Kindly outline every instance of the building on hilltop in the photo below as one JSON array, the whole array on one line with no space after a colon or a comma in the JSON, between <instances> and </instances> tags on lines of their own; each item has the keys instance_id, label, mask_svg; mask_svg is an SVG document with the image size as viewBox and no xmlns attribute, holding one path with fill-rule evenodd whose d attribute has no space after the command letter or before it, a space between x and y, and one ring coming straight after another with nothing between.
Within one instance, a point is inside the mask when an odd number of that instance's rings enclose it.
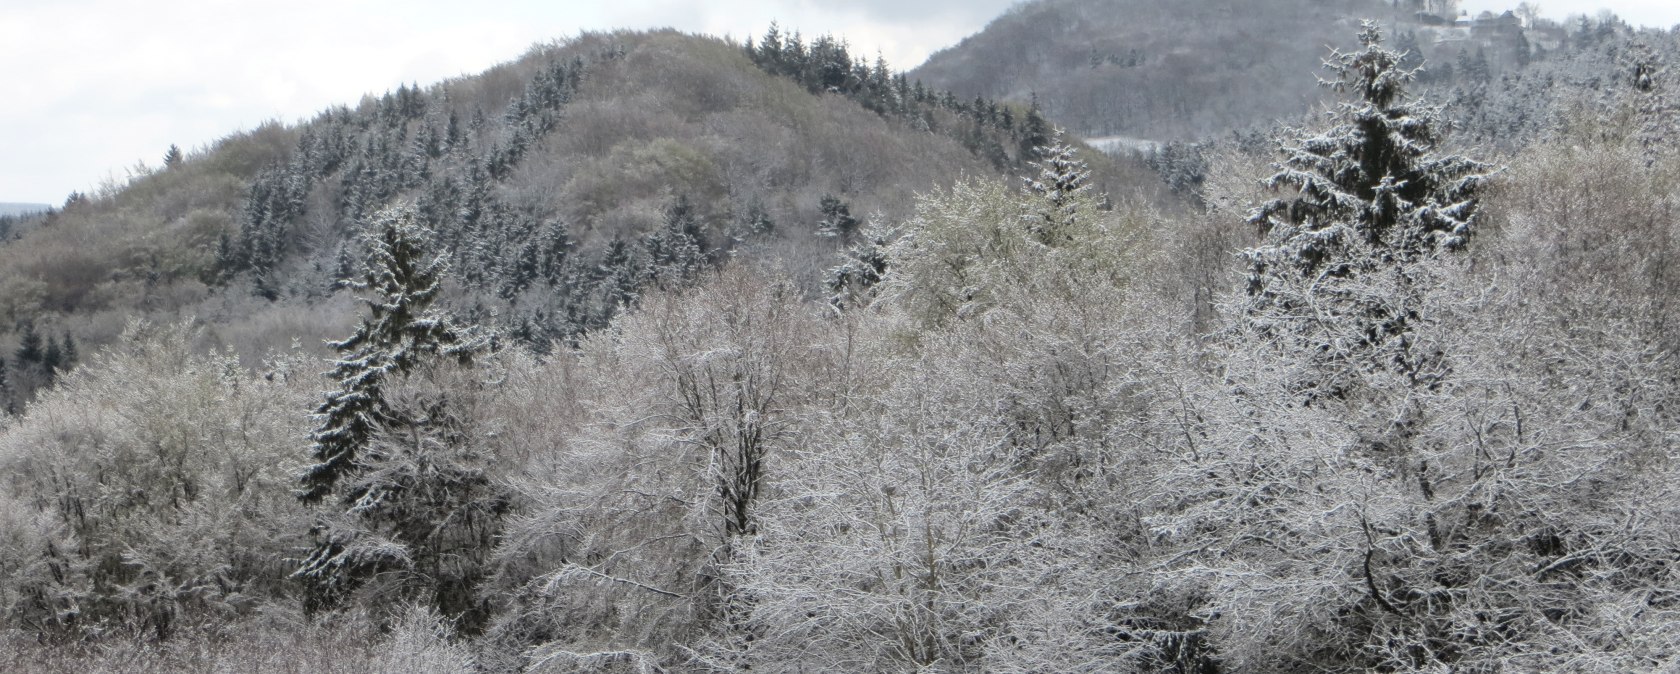
<instances>
[{"instance_id":1,"label":"building on hilltop","mask_svg":"<svg viewBox=\"0 0 1680 674\"><path fill-rule=\"evenodd\" d=\"M1491 11L1485 11L1476 17L1471 26L1473 35L1478 38L1485 39L1492 39L1509 38L1522 33L1522 21L1512 11L1508 10L1496 16Z\"/></svg>"},{"instance_id":2,"label":"building on hilltop","mask_svg":"<svg viewBox=\"0 0 1680 674\"><path fill-rule=\"evenodd\" d=\"M1402 8L1417 12L1427 13L1439 16L1454 16L1457 12L1458 0L1394 0L1394 6L1398 9Z\"/></svg>"}]
</instances>

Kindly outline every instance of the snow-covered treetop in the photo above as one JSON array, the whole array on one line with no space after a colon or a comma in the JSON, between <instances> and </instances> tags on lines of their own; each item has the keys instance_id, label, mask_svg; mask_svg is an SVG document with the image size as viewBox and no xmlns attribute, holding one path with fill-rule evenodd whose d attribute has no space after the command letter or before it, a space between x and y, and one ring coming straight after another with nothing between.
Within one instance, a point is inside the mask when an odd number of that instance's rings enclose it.
<instances>
[{"instance_id":1,"label":"snow-covered treetop","mask_svg":"<svg viewBox=\"0 0 1680 674\"><path fill-rule=\"evenodd\" d=\"M1280 142L1284 157L1267 183L1270 188L1294 191L1294 196L1270 201L1252 210L1248 220L1269 234L1267 247L1286 254L1302 274L1316 274L1335 254L1332 249L1358 239L1395 261L1406 261L1439 249L1454 249L1466 243L1476 218L1476 193L1489 175L1488 165L1457 155L1439 155L1435 151L1450 126L1438 107L1411 97L1406 89L1419 70L1402 67L1402 54L1383 48L1377 24L1366 21L1359 36L1363 48L1350 52L1334 51L1324 63L1334 76L1321 83L1353 97L1328 112L1333 125L1317 135L1292 129L1296 139Z\"/></svg>"},{"instance_id":2,"label":"snow-covered treetop","mask_svg":"<svg viewBox=\"0 0 1680 674\"><path fill-rule=\"evenodd\" d=\"M1080 201L1089 192L1090 169L1086 163L1078 159L1072 147L1063 141L1063 131L1058 128L1049 144L1036 149L1043 159L1029 164L1039 170L1037 174L1022 177L1025 188L1040 201L1027 215L1029 233L1042 244L1051 245L1065 241L1070 227L1080 207Z\"/></svg>"}]
</instances>

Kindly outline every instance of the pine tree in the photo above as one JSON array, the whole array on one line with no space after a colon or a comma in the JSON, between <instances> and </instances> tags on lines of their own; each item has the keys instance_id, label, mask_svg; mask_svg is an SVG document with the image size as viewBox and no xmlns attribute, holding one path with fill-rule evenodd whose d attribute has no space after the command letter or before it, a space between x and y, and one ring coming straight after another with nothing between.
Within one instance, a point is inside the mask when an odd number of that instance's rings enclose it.
<instances>
[{"instance_id":1,"label":"pine tree","mask_svg":"<svg viewBox=\"0 0 1680 674\"><path fill-rule=\"evenodd\" d=\"M643 252L640 247L615 236L609 243L591 279L596 300L590 316L585 319L585 327L591 328L605 326L621 307L634 306L639 296L638 291L646 274Z\"/></svg>"},{"instance_id":2,"label":"pine tree","mask_svg":"<svg viewBox=\"0 0 1680 674\"><path fill-rule=\"evenodd\" d=\"M70 332L66 331L62 334L61 361L63 369L67 371L76 364L79 359L78 350Z\"/></svg>"},{"instance_id":3,"label":"pine tree","mask_svg":"<svg viewBox=\"0 0 1680 674\"><path fill-rule=\"evenodd\" d=\"M444 135L444 146L450 151L456 150L464 140L465 136L460 124L458 116L452 109L447 118Z\"/></svg>"},{"instance_id":4,"label":"pine tree","mask_svg":"<svg viewBox=\"0 0 1680 674\"><path fill-rule=\"evenodd\" d=\"M832 294L830 300L833 305L839 308L867 304L875 286L885 278L889 264L887 248L892 235L889 230L872 222L862 229L860 240L844 250L842 263L830 271L828 286Z\"/></svg>"},{"instance_id":5,"label":"pine tree","mask_svg":"<svg viewBox=\"0 0 1680 674\"><path fill-rule=\"evenodd\" d=\"M1053 141L1051 125L1044 118L1039 106L1036 94L1033 94L1028 111L1018 129L1018 143L1019 151L1018 158L1022 161L1027 161L1033 156L1037 149L1048 145Z\"/></svg>"},{"instance_id":6,"label":"pine tree","mask_svg":"<svg viewBox=\"0 0 1680 674\"><path fill-rule=\"evenodd\" d=\"M682 287L693 281L705 264L705 244L698 217L689 199L683 194L665 209L663 229L646 237L642 244L648 255L650 281L662 288Z\"/></svg>"},{"instance_id":7,"label":"pine tree","mask_svg":"<svg viewBox=\"0 0 1680 674\"><path fill-rule=\"evenodd\" d=\"M166 170L175 168L182 164L184 160L184 155L177 145L171 144L163 158L163 165Z\"/></svg>"},{"instance_id":8,"label":"pine tree","mask_svg":"<svg viewBox=\"0 0 1680 674\"><path fill-rule=\"evenodd\" d=\"M48 337L45 341L46 346L42 354L41 363L42 369L50 381L64 366L63 353L58 341Z\"/></svg>"},{"instance_id":9,"label":"pine tree","mask_svg":"<svg viewBox=\"0 0 1680 674\"><path fill-rule=\"evenodd\" d=\"M826 194L820 199L819 208L823 218L819 223L817 233L822 237L837 238L842 246L847 246L859 228L861 223L850 214L848 204L831 194Z\"/></svg>"},{"instance_id":10,"label":"pine tree","mask_svg":"<svg viewBox=\"0 0 1680 674\"><path fill-rule=\"evenodd\" d=\"M536 279L541 275L542 265L541 261L540 242L534 238L525 241L515 259L503 278L499 295L504 299L512 301L533 284Z\"/></svg>"},{"instance_id":11,"label":"pine tree","mask_svg":"<svg viewBox=\"0 0 1680 674\"><path fill-rule=\"evenodd\" d=\"M783 74L784 45L778 24L772 21L756 50L748 52L756 64L773 74Z\"/></svg>"},{"instance_id":12,"label":"pine tree","mask_svg":"<svg viewBox=\"0 0 1680 674\"><path fill-rule=\"evenodd\" d=\"M563 221L554 220L543 229L541 236L541 259L540 274L550 286L558 285L563 279L563 272L575 246L569 229Z\"/></svg>"},{"instance_id":13,"label":"pine tree","mask_svg":"<svg viewBox=\"0 0 1680 674\"><path fill-rule=\"evenodd\" d=\"M31 321L25 321L22 326L22 333L20 337L20 345L15 354L16 360L20 366L36 365L42 363L44 355L43 339Z\"/></svg>"},{"instance_id":14,"label":"pine tree","mask_svg":"<svg viewBox=\"0 0 1680 674\"><path fill-rule=\"evenodd\" d=\"M328 288L333 291L352 286L356 275L356 263L350 253L347 245L341 243L335 257L333 279Z\"/></svg>"},{"instance_id":15,"label":"pine tree","mask_svg":"<svg viewBox=\"0 0 1680 674\"><path fill-rule=\"evenodd\" d=\"M316 503L332 493L342 479L361 470L357 456L380 428L401 422L382 395L389 379L406 374L425 358L450 357L464 364L486 348L487 340L430 307L436 297L444 268L442 257L428 259L428 233L415 223L412 209L385 209L374 216L364 241L370 254L363 279L351 286L372 293L363 299L370 312L352 336L329 344L342 354L330 374L340 384L315 411L320 424L313 435L312 464L303 477L302 500ZM351 493L345 499L351 502L362 495Z\"/></svg>"},{"instance_id":16,"label":"pine tree","mask_svg":"<svg viewBox=\"0 0 1680 674\"><path fill-rule=\"evenodd\" d=\"M1038 175L1023 177L1026 189L1037 198L1027 216L1027 229L1034 239L1043 245L1057 245L1066 242L1083 201L1088 195L1090 171L1086 163L1078 159L1072 147L1063 142L1061 130L1057 130L1046 145L1034 150L1042 159L1029 165L1039 169Z\"/></svg>"},{"instance_id":17,"label":"pine tree","mask_svg":"<svg viewBox=\"0 0 1680 674\"><path fill-rule=\"evenodd\" d=\"M312 464L302 477L301 499L312 504L335 494L341 511L326 514L311 532L315 545L294 574L309 583L307 605L312 609L331 607L368 582L384 583L375 594L394 605L410 601L426 601L469 633L481 627L489 614L476 589L488 572L486 563L512 499L486 473L486 462L473 447L466 419L456 412L449 392L417 387L410 374L450 362L465 366L490 347L489 340L432 307L444 269L442 258L429 253L427 232L415 223L411 209L384 209L373 218L366 236L370 259L364 279L355 286L371 295L364 299L370 314L351 337L332 344L342 355L330 374L340 383L316 411L320 424L313 436Z\"/></svg>"},{"instance_id":18,"label":"pine tree","mask_svg":"<svg viewBox=\"0 0 1680 674\"><path fill-rule=\"evenodd\" d=\"M1266 338L1281 339L1315 359L1324 371L1302 385L1328 395L1341 395L1346 375L1375 366L1402 372L1415 384L1426 380L1431 358L1414 350L1410 335L1419 318L1415 295L1420 291L1409 267L1420 260L1466 245L1477 219L1477 195L1489 175L1487 165L1458 155L1439 155L1435 151L1448 127L1439 108L1409 97L1405 88L1418 71L1400 67L1401 55L1383 48L1376 23L1366 22L1359 37L1362 49L1348 53L1334 51L1326 64L1337 76L1325 84L1355 97L1332 110L1332 128L1320 134L1300 133L1281 147L1285 156L1268 182L1270 188L1287 190L1290 195L1254 208L1248 220L1265 232L1265 245L1244 252L1249 264L1247 326Z\"/></svg>"}]
</instances>

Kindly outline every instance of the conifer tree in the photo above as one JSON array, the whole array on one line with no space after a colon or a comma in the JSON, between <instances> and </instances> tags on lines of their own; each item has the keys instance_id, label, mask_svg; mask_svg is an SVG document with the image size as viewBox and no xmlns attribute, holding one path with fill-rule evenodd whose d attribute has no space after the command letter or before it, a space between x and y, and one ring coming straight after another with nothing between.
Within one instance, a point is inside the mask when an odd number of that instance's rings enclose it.
<instances>
[{"instance_id":1,"label":"conifer tree","mask_svg":"<svg viewBox=\"0 0 1680 674\"><path fill-rule=\"evenodd\" d=\"M608 244L591 278L596 302L592 316L588 320L586 327L602 327L623 307L634 306L639 296L638 290L647 273L644 255L640 247L615 236Z\"/></svg>"},{"instance_id":2,"label":"conifer tree","mask_svg":"<svg viewBox=\"0 0 1680 674\"><path fill-rule=\"evenodd\" d=\"M77 348L72 336L69 331L65 331L62 336L61 349L61 363L66 370L75 365L79 358Z\"/></svg>"},{"instance_id":3,"label":"conifer tree","mask_svg":"<svg viewBox=\"0 0 1680 674\"><path fill-rule=\"evenodd\" d=\"M376 594L389 600L426 602L470 632L482 626L489 613L476 588L488 571L485 563L511 502L508 494L491 479L467 429L472 421L456 411L449 392L417 384L410 375L452 362L465 366L490 347L489 340L433 307L443 272L443 257L430 254L427 232L416 224L410 208L381 210L370 224L366 245L371 255L363 280L355 286L365 292L369 313L352 336L332 344L342 355L330 373L340 384L318 408L311 465L302 477L301 499L312 504L334 494L341 511L326 513L311 532L315 544L294 574L309 583L307 605L313 609L331 607L368 582L383 582Z\"/></svg>"},{"instance_id":4,"label":"conifer tree","mask_svg":"<svg viewBox=\"0 0 1680 674\"><path fill-rule=\"evenodd\" d=\"M551 287L560 283L563 277L563 272L575 246L569 229L563 221L555 220L543 228L541 235L541 259L540 274Z\"/></svg>"},{"instance_id":5,"label":"conifer tree","mask_svg":"<svg viewBox=\"0 0 1680 674\"><path fill-rule=\"evenodd\" d=\"M862 229L860 240L844 250L842 254L842 263L831 270L827 286L832 292L830 303L840 308L866 304L873 295L873 288L885 278L889 265L887 251L892 234L890 230L873 222Z\"/></svg>"},{"instance_id":6,"label":"conifer tree","mask_svg":"<svg viewBox=\"0 0 1680 674\"><path fill-rule=\"evenodd\" d=\"M356 273L356 264L350 253L347 245L340 243L335 258L333 277L328 289L334 291L352 286Z\"/></svg>"},{"instance_id":7,"label":"conifer tree","mask_svg":"<svg viewBox=\"0 0 1680 674\"><path fill-rule=\"evenodd\" d=\"M458 116L452 109L448 115L443 136L444 147L449 151L455 151L465 139L465 135L460 123Z\"/></svg>"},{"instance_id":8,"label":"conifer tree","mask_svg":"<svg viewBox=\"0 0 1680 674\"><path fill-rule=\"evenodd\" d=\"M1051 125L1042 115L1036 94L1034 94L1028 111L1018 130L1019 160L1024 161L1031 157L1037 149L1048 145L1053 142Z\"/></svg>"},{"instance_id":9,"label":"conifer tree","mask_svg":"<svg viewBox=\"0 0 1680 674\"><path fill-rule=\"evenodd\" d=\"M184 160L184 155L177 145L171 144L163 159L164 169L172 169L178 167Z\"/></svg>"},{"instance_id":10,"label":"conifer tree","mask_svg":"<svg viewBox=\"0 0 1680 674\"><path fill-rule=\"evenodd\" d=\"M1042 159L1029 165L1038 169L1038 174L1022 178L1028 191L1037 198L1026 215L1028 231L1037 242L1046 245L1057 245L1066 241L1083 202L1089 192L1090 169L1086 163L1078 159L1072 147L1062 141L1062 132L1058 129L1046 145L1035 149Z\"/></svg>"},{"instance_id":11,"label":"conifer tree","mask_svg":"<svg viewBox=\"0 0 1680 674\"><path fill-rule=\"evenodd\" d=\"M683 194L666 209L663 229L644 238L644 247L648 256L650 280L661 287L672 288L684 286L691 282L705 265L705 243L699 220L692 204Z\"/></svg>"},{"instance_id":12,"label":"conifer tree","mask_svg":"<svg viewBox=\"0 0 1680 674\"><path fill-rule=\"evenodd\" d=\"M42 371L46 374L49 380L64 367L62 350L58 342L51 338L47 338L41 360Z\"/></svg>"},{"instance_id":13,"label":"conifer tree","mask_svg":"<svg viewBox=\"0 0 1680 674\"><path fill-rule=\"evenodd\" d=\"M1352 52L1335 51L1326 63L1336 76L1324 84L1354 96L1331 111L1332 127L1315 135L1295 130L1298 138L1282 143L1284 156L1267 185L1289 193L1253 209L1248 219L1267 236L1263 245L1245 252L1249 265L1247 325L1265 337L1285 340L1342 375L1373 365L1406 373L1415 384L1423 380L1429 357L1415 352L1409 336L1418 317L1411 264L1466 244L1477 218L1477 196L1490 171L1486 165L1462 156L1435 152L1449 126L1439 108L1413 99L1405 90L1418 71L1401 67L1402 55L1384 48L1375 22L1366 22L1359 37L1362 48ZM1339 374L1321 373L1302 385L1338 396L1344 382Z\"/></svg>"},{"instance_id":14,"label":"conifer tree","mask_svg":"<svg viewBox=\"0 0 1680 674\"><path fill-rule=\"evenodd\" d=\"M18 365L23 366L42 363L44 356L43 339L31 321L25 321L22 326L22 333L20 337L20 345L15 354Z\"/></svg>"},{"instance_id":15,"label":"conifer tree","mask_svg":"<svg viewBox=\"0 0 1680 674\"><path fill-rule=\"evenodd\" d=\"M817 233L822 237L837 238L842 246L849 245L860 226L860 222L850 214L848 204L831 194L826 194L820 199L819 208L823 218L819 223Z\"/></svg>"},{"instance_id":16,"label":"conifer tree","mask_svg":"<svg viewBox=\"0 0 1680 674\"><path fill-rule=\"evenodd\" d=\"M535 280L540 276L542 267L538 240L530 238L520 247L517 256L504 275L500 292L502 298L512 301L521 293L532 285Z\"/></svg>"},{"instance_id":17,"label":"conifer tree","mask_svg":"<svg viewBox=\"0 0 1680 674\"><path fill-rule=\"evenodd\" d=\"M352 336L329 344L342 354L330 374L341 386L329 394L316 412L320 424L313 435L312 457L315 461L303 475L301 499L314 504L332 493L342 479L361 470L357 457L379 429L400 422L382 394L389 380L409 372L425 358L448 357L465 364L486 348L488 341L430 306L436 298L444 267L442 257L429 257L427 233L416 224L410 208L384 209L374 216L364 241L370 256L362 280L351 285L371 294L363 299L370 312ZM360 494L348 494L345 499L353 501Z\"/></svg>"}]
</instances>

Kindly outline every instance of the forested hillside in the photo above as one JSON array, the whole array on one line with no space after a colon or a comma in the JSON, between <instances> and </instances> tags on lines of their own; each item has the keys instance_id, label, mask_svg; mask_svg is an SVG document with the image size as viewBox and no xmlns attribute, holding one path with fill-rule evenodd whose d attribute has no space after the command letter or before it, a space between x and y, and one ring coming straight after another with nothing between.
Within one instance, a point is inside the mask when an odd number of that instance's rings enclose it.
<instances>
[{"instance_id":1,"label":"forested hillside","mask_svg":"<svg viewBox=\"0 0 1680 674\"><path fill-rule=\"evenodd\" d=\"M1321 97L1312 76L1327 45L1349 45L1359 18L1390 15L1389 3L1377 0L1268 0L1184 0L1168 3L1139 0L1049 0L1021 4L962 42L934 55L911 75L961 95L1025 102L1035 99L1049 117L1085 136L1123 135L1160 141L1197 139L1301 116Z\"/></svg>"},{"instance_id":2,"label":"forested hillside","mask_svg":"<svg viewBox=\"0 0 1680 674\"><path fill-rule=\"evenodd\" d=\"M1361 22L1317 54L1330 105L1321 114L1140 168L1082 148L1033 108L945 93L846 54L843 42L770 32L741 44L669 33L584 35L475 78L393 92L299 125L260 128L29 221L0 247L0 298L16 327L5 371L15 410L0 417L0 661L19 672L1216 672L1669 671L1680 668L1680 360L1680 279L1673 274L1680 172L1675 35L1606 22L1582 25L1593 37L1510 76L1506 108L1439 86L1379 23Z\"/></svg>"},{"instance_id":3,"label":"forested hillside","mask_svg":"<svg viewBox=\"0 0 1680 674\"><path fill-rule=\"evenodd\" d=\"M1407 66L1422 68L1415 87L1452 106L1463 132L1455 140L1513 150L1570 121L1575 110L1601 108L1652 50L1671 59L1676 49L1672 36L1653 32L1631 40L1631 29L1614 16L1582 17L1565 25L1536 16L1488 12L1458 21L1428 13L1456 3L1366 0L1245 2L1234 0L1186 0L1169 4L1124 0L1047 0L1019 5L975 35L931 57L911 75L957 93L1039 105L1048 117L1086 137L1116 135L1159 144L1221 140L1234 132L1262 132L1277 124L1298 124L1319 109L1326 93L1312 78L1327 46L1347 47L1360 19L1377 18L1389 28L1394 49L1407 54Z\"/></svg>"},{"instance_id":4,"label":"forested hillside","mask_svg":"<svg viewBox=\"0 0 1680 674\"><path fill-rule=\"evenodd\" d=\"M807 292L820 292L824 275L866 222L905 218L916 193L964 176L1014 173L1051 131L1047 122L1026 109L954 98L910 83L883 63L856 60L832 37L789 44L788 55L671 32L598 34L544 47L479 76L370 96L354 107L337 107L297 126L271 124L230 137L199 153L170 148L160 165L89 195L77 194L45 219L11 226L15 241L0 246L0 346L8 353L32 334L97 346L113 341L131 315L167 322L194 316L213 326L205 345L234 347L249 359L299 340L310 348L352 323L344 280L354 277L364 256L354 233L366 216L393 202L411 203L451 261L450 301L511 339L540 348L603 325L646 286L677 287L739 253L781 261ZM0 402L18 405L61 367L31 358L14 364L11 391ZM1104 162L1102 181L1117 194L1156 191L1146 169Z\"/></svg>"}]
</instances>

